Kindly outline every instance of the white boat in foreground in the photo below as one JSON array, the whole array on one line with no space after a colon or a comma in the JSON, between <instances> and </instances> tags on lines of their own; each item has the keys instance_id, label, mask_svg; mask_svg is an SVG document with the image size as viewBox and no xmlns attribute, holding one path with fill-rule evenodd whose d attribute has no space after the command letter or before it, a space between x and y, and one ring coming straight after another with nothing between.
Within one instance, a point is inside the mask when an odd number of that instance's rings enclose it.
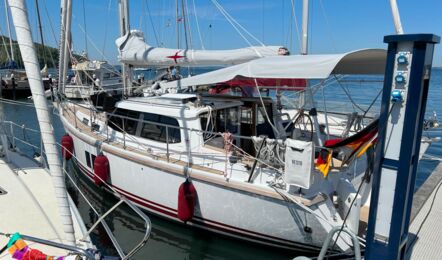
<instances>
[{"instance_id":1,"label":"white boat in foreground","mask_svg":"<svg viewBox=\"0 0 442 260\"><path fill-rule=\"evenodd\" d=\"M23 235L43 240L41 241L28 241L29 247L39 250L50 256L66 256L72 253L87 257L94 257L93 252L87 253L85 249L94 248L90 240L84 241L79 241L86 233L86 228L72 200L69 200L71 212L73 219L76 241L75 246L69 246L64 233L62 221L58 211L56 200L55 191L51 183L51 178L47 168L42 167L40 163L17 152L13 149L8 148L10 144L7 141L7 137L3 134L0 164L0 199L1 203L0 217L2 220L0 224L0 229L2 233L0 237L0 243L2 246L8 244L10 237L4 234L13 234L17 232ZM13 251L6 250L0 254L0 258L5 258L12 259ZM47 242L54 242L60 244L57 246L51 246Z\"/></svg>"}]
</instances>

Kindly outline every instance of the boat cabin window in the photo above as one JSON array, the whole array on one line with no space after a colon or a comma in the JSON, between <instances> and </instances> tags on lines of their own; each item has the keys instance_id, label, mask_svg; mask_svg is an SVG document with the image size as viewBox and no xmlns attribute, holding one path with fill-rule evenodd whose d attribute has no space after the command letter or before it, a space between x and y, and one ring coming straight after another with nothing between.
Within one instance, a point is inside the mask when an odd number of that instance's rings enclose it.
<instances>
[{"instance_id":1,"label":"boat cabin window","mask_svg":"<svg viewBox=\"0 0 442 260\"><path fill-rule=\"evenodd\" d=\"M108 73L104 73L103 76L103 80L108 79L118 78L119 77L116 72L106 72Z\"/></svg>"},{"instance_id":2,"label":"boat cabin window","mask_svg":"<svg viewBox=\"0 0 442 260\"><path fill-rule=\"evenodd\" d=\"M179 125L178 121L174 118L166 116L156 114L148 113L143 113L143 120L149 122L144 122L141 129L140 136L144 138L160 142L178 143L181 142L181 137L180 132ZM156 123L165 124L163 125L159 125Z\"/></svg>"},{"instance_id":3,"label":"boat cabin window","mask_svg":"<svg viewBox=\"0 0 442 260\"><path fill-rule=\"evenodd\" d=\"M272 113L271 106L266 105L266 111L265 111L263 106L259 105L257 107L256 115L257 113L256 124L256 134L257 136L264 135L270 138L274 138L275 136L274 134L273 129L269 121L273 122L272 117ZM267 114L269 117L269 119L267 119L266 112L267 110Z\"/></svg>"},{"instance_id":4,"label":"boat cabin window","mask_svg":"<svg viewBox=\"0 0 442 260\"><path fill-rule=\"evenodd\" d=\"M127 133L133 135L135 135L137 128L138 121L140 116L140 112L123 109L118 109L114 112L115 116L109 115L108 118L108 123L111 128L117 131L122 132L123 130Z\"/></svg>"},{"instance_id":5,"label":"boat cabin window","mask_svg":"<svg viewBox=\"0 0 442 260\"><path fill-rule=\"evenodd\" d=\"M207 145L219 148L224 148L224 142L222 137L218 135L214 135L213 133L220 133L229 132L233 134L240 134L239 124L239 107L233 107L235 108L230 108L215 110L210 113L204 113L200 115L201 130L211 133L203 133L203 140ZM234 144L238 141L234 140Z\"/></svg>"}]
</instances>

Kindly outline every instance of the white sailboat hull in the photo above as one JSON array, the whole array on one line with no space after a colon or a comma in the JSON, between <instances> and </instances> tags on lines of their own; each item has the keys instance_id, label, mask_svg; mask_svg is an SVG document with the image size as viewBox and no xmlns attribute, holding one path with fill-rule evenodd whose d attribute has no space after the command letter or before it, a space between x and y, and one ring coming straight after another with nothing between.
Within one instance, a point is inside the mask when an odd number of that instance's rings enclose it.
<instances>
[{"instance_id":1,"label":"white sailboat hull","mask_svg":"<svg viewBox=\"0 0 442 260\"><path fill-rule=\"evenodd\" d=\"M322 244L327 233L320 220L294 203L280 199L240 190L234 188L205 181L195 178L191 179L197 191L198 197L194 218L186 224L233 237L269 245L300 251L317 251ZM110 162L110 177L108 182L112 187L142 208L150 212L175 221L181 222L177 216L178 193L179 185L185 181L185 176L167 171L158 167L154 167L124 158L116 154L104 151ZM92 155L97 155L98 147L83 140L82 133L71 127L66 127L67 131L73 138L77 163L82 173L92 180L93 176L93 166L87 166L86 152ZM309 233L304 230L305 226L311 227L313 232ZM124 149L122 153L128 153Z\"/></svg>"}]
</instances>

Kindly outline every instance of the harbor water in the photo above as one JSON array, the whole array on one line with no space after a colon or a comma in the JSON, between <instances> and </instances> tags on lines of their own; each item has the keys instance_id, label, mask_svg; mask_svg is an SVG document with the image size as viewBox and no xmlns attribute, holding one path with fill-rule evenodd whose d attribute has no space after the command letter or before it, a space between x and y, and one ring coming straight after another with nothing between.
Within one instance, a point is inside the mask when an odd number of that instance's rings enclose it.
<instances>
[{"instance_id":1,"label":"harbor water","mask_svg":"<svg viewBox=\"0 0 442 260\"><path fill-rule=\"evenodd\" d=\"M292 259L297 253L236 240L168 221L149 214L152 221L152 232L149 240L144 248L135 255L135 259L284 259ZM105 219L126 251L135 245L142 237L144 230L143 222L127 207L121 207ZM67 167L70 175L81 188L92 204L102 214L118 201L115 198L80 175L74 165L68 163ZM2 99L0 106L4 119L29 128L38 129L38 125L34 108L31 100L19 100L27 102L29 106ZM442 107L439 102L442 98L442 68L434 68L432 72L426 114L427 119L435 111L440 119L442 119ZM366 106L371 104L372 99L380 92L382 84L358 84L347 89L353 98L354 103ZM97 218L83 198L78 193L70 192L87 226L90 227ZM112 243L103 230L99 229L90 236L95 244L103 250L105 255L117 255L113 248ZM425 181L440 161L425 159L420 161L416 183L416 189ZM16 135L40 147L39 136L35 134L16 127L14 130ZM442 157L442 141L431 144L426 154L436 157ZM64 133L63 127L54 109L53 122L58 141ZM343 101L346 97L335 91L324 92L324 99L339 101ZM23 152L31 156L40 152L38 148L32 148L17 142L17 146ZM442 136L442 130L424 133L431 137ZM379 99L374 106L372 114L376 114L376 109L379 105ZM332 110L332 104L327 103L327 108ZM321 91L316 94L321 99Z\"/></svg>"}]
</instances>

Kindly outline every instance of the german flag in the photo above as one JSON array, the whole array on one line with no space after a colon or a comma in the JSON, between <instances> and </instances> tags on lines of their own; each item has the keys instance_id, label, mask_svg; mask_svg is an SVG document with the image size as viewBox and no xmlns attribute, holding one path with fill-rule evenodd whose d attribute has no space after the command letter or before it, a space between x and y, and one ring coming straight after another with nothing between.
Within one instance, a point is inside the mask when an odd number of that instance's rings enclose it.
<instances>
[{"instance_id":1,"label":"german flag","mask_svg":"<svg viewBox=\"0 0 442 260\"><path fill-rule=\"evenodd\" d=\"M316 164L317 169L323 173L324 177L327 177L330 167L331 159L333 150L338 148L347 147L351 149L352 151L348 158L352 158L356 154L357 158L361 156L377 141L378 125L379 120L376 119L361 131L345 139L337 139L327 140L324 145L325 148L322 148L319 153Z\"/></svg>"},{"instance_id":2,"label":"german flag","mask_svg":"<svg viewBox=\"0 0 442 260\"><path fill-rule=\"evenodd\" d=\"M322 172L323 176L326 177L327 177L330 167L331 158L332 156L332 152L326 149L321 149L319 153L319 155L316 162L316 166L319 171Z\"/></svg>"}]
</instances>

